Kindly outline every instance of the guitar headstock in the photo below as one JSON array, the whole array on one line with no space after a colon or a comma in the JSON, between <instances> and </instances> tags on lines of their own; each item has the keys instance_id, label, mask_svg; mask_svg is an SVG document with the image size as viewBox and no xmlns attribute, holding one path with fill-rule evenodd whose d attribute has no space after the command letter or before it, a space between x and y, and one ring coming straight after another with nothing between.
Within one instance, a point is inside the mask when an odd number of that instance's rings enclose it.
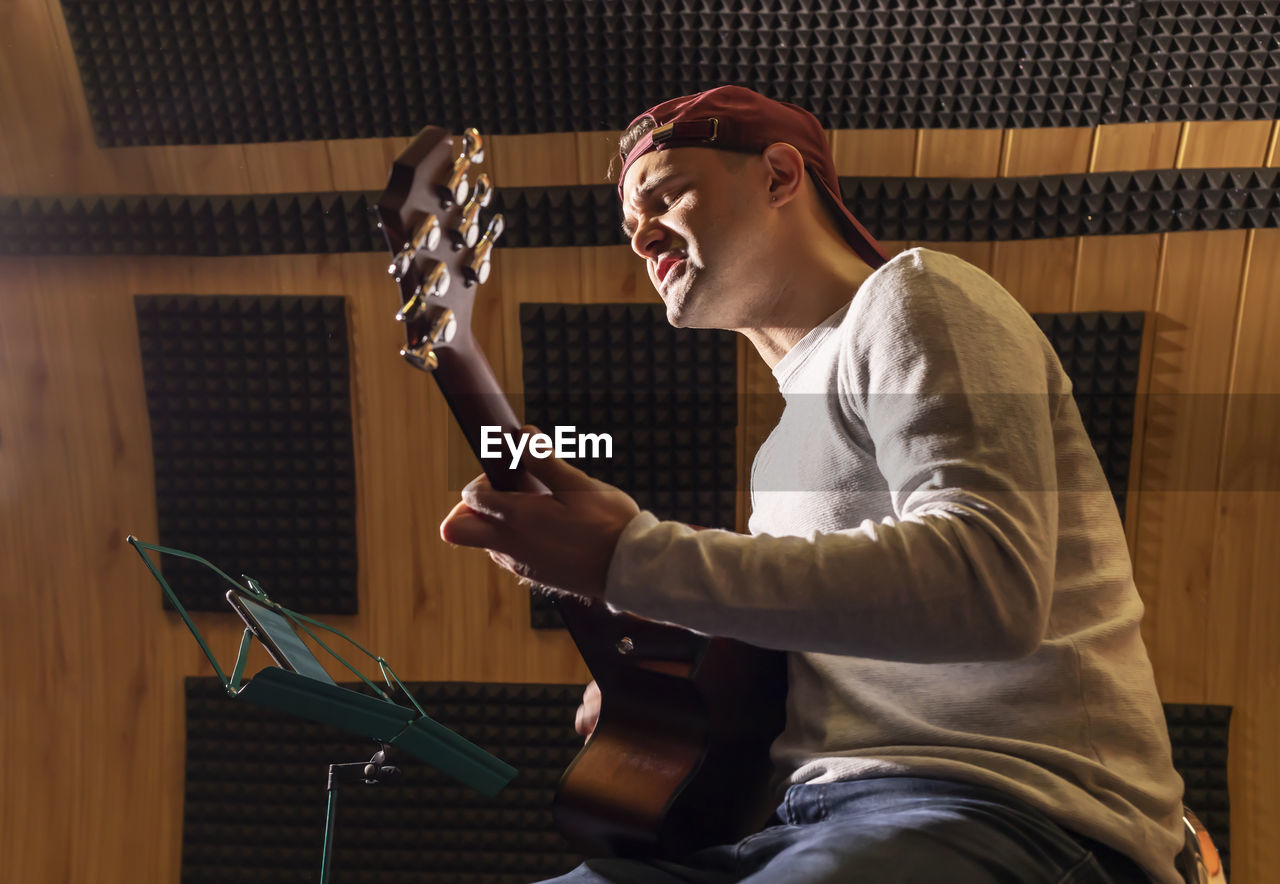
<instances>
[{"instance_id":1,"label":"guitar headstock","mask_svg":"<svg viewBox=\"0 0 1280 884\"><path fill-rule=\"evenodd\" d=\"M379 223L393 258L388 270L400 289L401 307L395 318L405 325L406 345L401 354L411 365L430 372L437 368L442 350L465 347L470 339L471 314L477 290L489 277L493 245L504 229L502 215L495 215L481 235L480 211L492 201L493 189L488 176L475 168L484 159L483 139L475 129L466 129L459 150L448 130L430 126L423 129L393 163L388 182L375 207Z\"/></svg>"}]
</instances>

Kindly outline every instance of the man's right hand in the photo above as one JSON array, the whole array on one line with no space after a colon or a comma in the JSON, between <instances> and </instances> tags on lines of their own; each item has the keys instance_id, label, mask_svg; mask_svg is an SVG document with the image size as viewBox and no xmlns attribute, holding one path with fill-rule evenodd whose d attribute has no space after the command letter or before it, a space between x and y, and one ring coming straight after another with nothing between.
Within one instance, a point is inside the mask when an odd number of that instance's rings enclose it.
<instances>
[{"instance_id":1,"label":"man's right hand","mask_svg":"<svg viewBox=\"0 0 1280 884\"><path fill-rule=\"evenodd\" d=\"M575 730L584 737L584 743L589 740L597 724L601 706L601 692L594 679L585 688L581 705L577 709L575 717Z\"/></svg>"}]
</instances>

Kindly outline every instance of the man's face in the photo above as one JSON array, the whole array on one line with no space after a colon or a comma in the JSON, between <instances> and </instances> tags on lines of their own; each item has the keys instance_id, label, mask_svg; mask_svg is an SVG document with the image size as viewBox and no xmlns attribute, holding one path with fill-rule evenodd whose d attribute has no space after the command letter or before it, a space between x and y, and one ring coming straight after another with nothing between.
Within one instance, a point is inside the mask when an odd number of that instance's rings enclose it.
<instances>
[{"instance_id":1,"label":"man's face","mask_svg":"<svg viewBox=\"0 0 1280 884\"><path fill-rule=\"evenodd\" d=\"M760 235L768 202L766 173L750 157L707 148L680 148L649 153L630 166L623 182L624 231L630 236L633 250L646 261L650 279L666 305L668 322L677 327L744 328L752 324L753 289L758 287L765 238Z\"/></svg>"}]
</instances>

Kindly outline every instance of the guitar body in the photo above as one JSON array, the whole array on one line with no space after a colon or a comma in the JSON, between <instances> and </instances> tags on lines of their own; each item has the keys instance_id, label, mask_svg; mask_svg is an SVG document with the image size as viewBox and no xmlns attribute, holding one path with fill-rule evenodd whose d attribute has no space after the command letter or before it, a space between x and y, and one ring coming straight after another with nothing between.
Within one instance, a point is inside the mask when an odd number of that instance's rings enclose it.
<instances>
[{"instance_id":1,"label":"guitar body","mask_svg":"<svg viewBox=\"0 0 1280 884\"><path fill-rule=\"evenodd\" d=\"M602 692L602 712L595 733L564 774L552 812L565 835L582 850L594 854L678 856L704 846L736 840L760 825L769 815L770 744L785 723L786 655L609 611L606 605L563 595L555 603ZM425 127L395 160L375 211L393 260L387 270L400 291L400 309L394 317L405 329L405 361L432 374L494 489L547 492L520 467L481 455L482 427L494 427L507 434L519 433L520 422L469 327L477 290L488 279L493 246L504 229L501 214L480 222L493 193L487 174L476 172L484 154L482 137L472 128L464 134L460 152L446 129Z\"/></svg>"},{"instance_id":2,"label":"guitar body","mask_svg":"<svg viewBox=\"0 0 1280 884\"><path fill-rule=\"evenodd\" d=\"M735 841L759 828L773 809L769 788L772 769L768 750L785 723L786 655L611 611L602 603L565 596L555 603L602 693L600 718L593 735L563 774L552 810L557 825L576 848L590 854L677 857L706 846Z\"/></svg>"}]
</instances>

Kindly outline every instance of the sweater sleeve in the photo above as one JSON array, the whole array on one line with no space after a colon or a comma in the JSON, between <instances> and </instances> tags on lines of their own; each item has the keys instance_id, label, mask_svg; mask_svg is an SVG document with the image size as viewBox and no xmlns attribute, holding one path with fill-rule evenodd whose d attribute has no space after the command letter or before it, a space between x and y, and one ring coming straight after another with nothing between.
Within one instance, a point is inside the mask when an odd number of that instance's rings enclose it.
<instances>
[{"instance_id":1,"label":"sweater sleeve","mask_svg":"<svg viewBox=\"0 0 1280 884\"><path fill-rule=\"evenodd\" d=\"M773 648L916 662L952 662L1014 658L1031 653L1043 638L1053 586L1057 509L1054 419L1059 397L1051 394L1043 339L1031 318L989 276L947 255L917 251L887 265L860 288L840 329L839 406L845 420L864 425L891 495L893 515L840 530L800 536L742 535L724 531L700 531L641 512L623 532L609 570L606 598L611 605L648 617Z\"/></svg>"}]
</instances>

